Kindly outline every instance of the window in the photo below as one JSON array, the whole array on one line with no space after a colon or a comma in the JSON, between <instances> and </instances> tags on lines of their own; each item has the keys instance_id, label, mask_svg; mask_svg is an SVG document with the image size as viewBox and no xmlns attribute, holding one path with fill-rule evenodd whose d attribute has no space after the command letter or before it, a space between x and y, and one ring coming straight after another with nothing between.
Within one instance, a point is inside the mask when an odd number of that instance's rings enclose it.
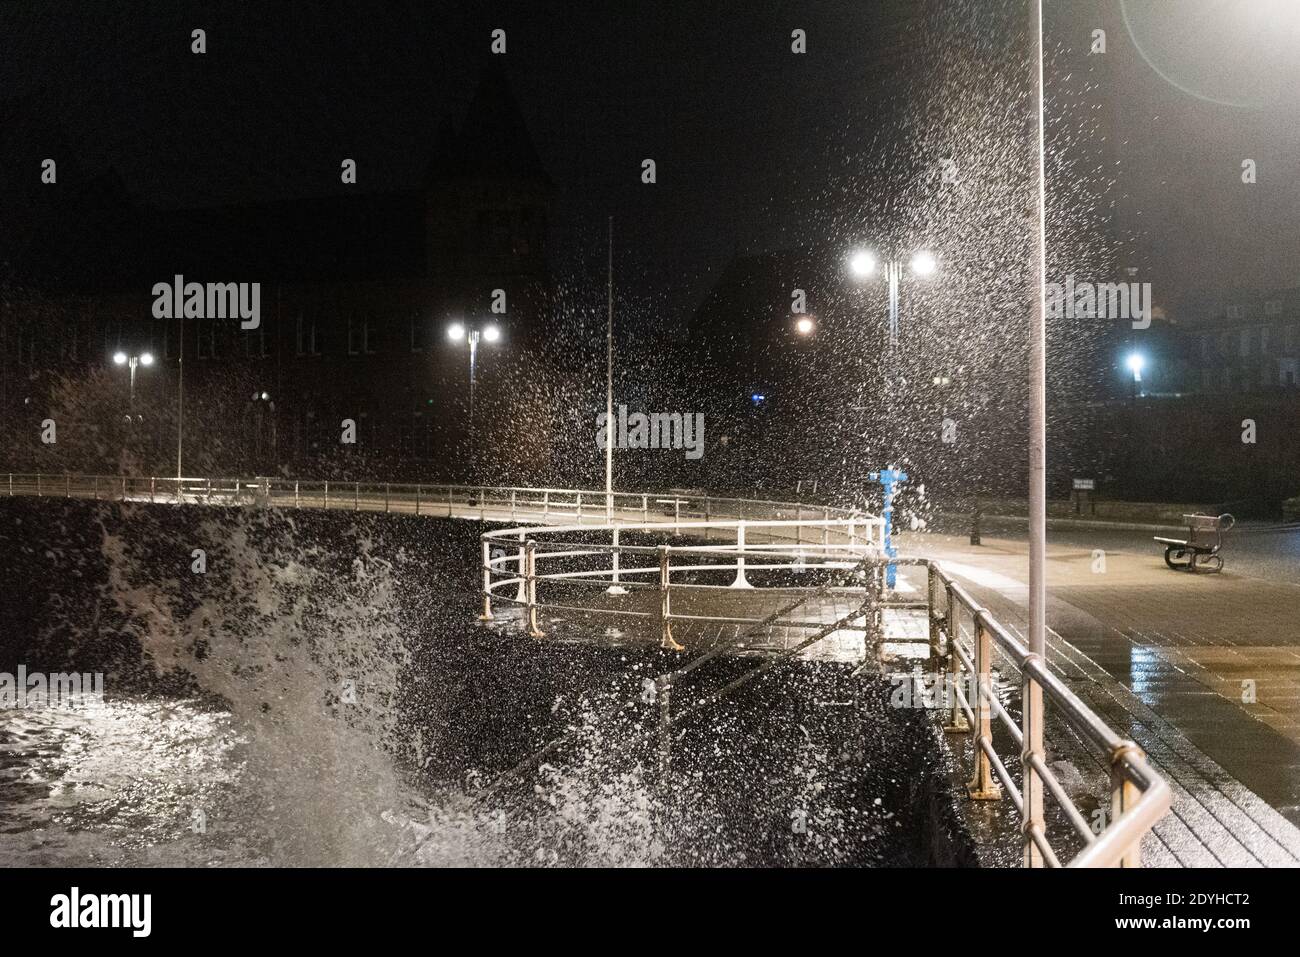
<instances>
[{"instance_id":1,"label":"window","mask_svg":"<svg viewBox=\"0 0 1300 957\"><path fill-rule=\"evenodd\" d=\"M1267 300L1264 305L1264 314L1267 316L1276 316L1281 314L1281 302L1278 300Z\"/></svg>"},{"instance_id":2,"label":"window","mask_svg":"<svg viewBox=\"0 0 1300 957\"><path fill-rule=\"evenodd\" d=\"M300 310L296 318L296 354L300 356L309 355L319 355L316 324L315 319L306 317Z\"/></svg>"},{"instance_id":3,"label":"window","mask_svg":"<svg viewBox=\"0 0 1300 957\"><path fill-rule=\"evenodd\" d=\"M265 337L265 323L260 323L255 329L244 330L242 335L243 343L243 350L245 357L259 358L267 356Z\"/></svg>"},{"instance_id":4,"label":"window","mask_svg":"<svg viewBox=\"0 0 1300 957\"><path fill-rule=\"evenodd\" d=\"M363 350L364 321L358 318L354 313L350 313L347 318L347 353L354 356Z\"/></svg>"},{"instance_id":5,"label":"window","mask_svg":"<svg viewBox=\"0 0 1300 957\"><path fill-rule=\"evenodd\" d=\"M362 320L363 324L363 351L367 354L375 354L379 347L381 338L380 331L376 323L368 317Z\"/></svg>"},{"instance_id":6,"label":"window","mask_svg":"<svg viewBox=\"0 0 1300 957\"><path fill-rule=\"evenodd\" d=\"M1242 356L1250 356L1253 339L1252 330L1242 330L1240 334L1240 345L1239 354Z\"/></svg>"},{"instance_id":7,"label":"window","mask_svg":"<svg viewBox=\"0 0 1300 957\"><path fill-rule=\"evenodd\" d=\"M202 320L196 320L197 335L196 352L198 359L217 358L216 324L214 320Z\"/></svg>"},{"instance_id":8,"label":"window","mask_svg":"<svg viewBox=\"0 0 1300 957\"><path fill-rule=\"evenodd\" d=\"M1238 304L1234 304L1226 306L1226 314L1229 319L1238 319L1242 318L1244 314L1243 307Z\"/></svg>"}]
</instances>

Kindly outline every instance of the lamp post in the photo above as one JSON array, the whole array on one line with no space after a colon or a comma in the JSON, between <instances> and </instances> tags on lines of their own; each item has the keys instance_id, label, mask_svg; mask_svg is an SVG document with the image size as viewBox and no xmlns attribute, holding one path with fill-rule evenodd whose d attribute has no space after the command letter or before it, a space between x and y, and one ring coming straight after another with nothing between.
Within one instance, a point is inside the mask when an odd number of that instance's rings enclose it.
<instances>
[{"instance_id":1,"label":"lamp post","mask_svg":"<svg viewBox=\"0 0 1300 957\"><path fill-rule=\"evenodd\" d=\"M501 337L501 328L493 323L479 325L454 322L447 329L448 338L454 343L469 345L469 379L470 393L468 423L470 446L471 471L474 467L474 412L476 385L477 352L480 340L490 343L497 343Z\"/></svg>"},{"instance_id":2,"label":"lamp post","mask_svg":"<svg viewBox=\"0 0 1300 957\"><path fill-rule=\"evenodd\" d=\"M1131 400L1135 402L1136 398L1142 394L1142 372L1146 364L1146 358L1139 352L1132 352L1127 357L1125 362L1132 375Z\"/></svg>"},{"instance_id":3,"label":"lamp post","mask_svg":"<svg viewBox=\"0 0 1300 957\"><path fill-rule=\"evenodd\" d=\"M899 319L900 282L904 266L900 258L887 258L884 263L886 280L888 284L888 341L891 349L897 347ZM860 249L850 254L848 264L850 273L859 280L864 280L875 274L878 265L876 256L870 250ZM918 278L928 278L936 272L938 267L937 260L932 252L921 250L912 255L909 266L911 273Z\"/></svg>"},{"instance_id":4,"label":"lamp post","mask_svg":"<svg viewBox=\"0 0 1300 957\"><path fill-rule=\"evenodd\" d=\"M118 351L113 356L113 362L117 365L127 365L129 369L129 402L132 407L134 403L135 382L138 365L151 366L153 362L153 355L147 352L137 355Z\"/></svg>"},{"instance_id":5,"label":"lamp post","mask_svg":"<svg viewBox=\"0 0 1300 957\"><path fill-rule=\"evenodd\" d=\"M1046 439L1045 388L1045 301L1046 297L1045 214L1046 201L1042 0L1028 0L1032 102L1033 142L1035 173L1030 263L1029 370L1029 585L1028 594L1029 616L1028 643L1030 656L1045 661ZM1031 835L1044 827L1043 782L1032 765L1032 759L1043 760L1042 687L1037 681L1025 681L1022 705L1022 733L1025 767L1022 783L1022 801L1025 838L1022 857L1027 867L1043 867L1044 858Z\"/></svg>"}]
</instances>

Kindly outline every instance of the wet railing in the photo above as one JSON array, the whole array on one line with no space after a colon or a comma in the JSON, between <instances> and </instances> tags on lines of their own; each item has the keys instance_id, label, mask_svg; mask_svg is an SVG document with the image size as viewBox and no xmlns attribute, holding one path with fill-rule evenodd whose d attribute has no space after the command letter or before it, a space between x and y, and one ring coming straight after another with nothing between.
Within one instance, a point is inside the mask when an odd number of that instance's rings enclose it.
<instances>
[{"instance_id":1,"label":"wet railing","mask_svg":"<svg viewBox=\"0 0 1300 957\"><path fill-rule=\"evenodd\" d=\"M1011 800L1020 816L1026 866L1059 866L1063 840L1051 840L1043 798L1051 796L1074 835L1068 866L1138 866L1142 838L1169 811L1172 793L1135 743L1119 736L937 563L924 559L882 557L883 521L876 516L822 505L677 493L613 493L585 490L437 484L319 481L261 478L182 478L8 473L0 494L125 501L383 511L507 522L518 520L545 524L488 531L482 536L483 616L493 616L493 602L518 606L532 634L541 635L541 613L555 611L642 620L667 647L676 647L672 624L704 621L736 625L745 630L674 672L677 677L766 627L801 628L812 632L781 655L796 653L837 630L852 627L863 631L868 654L883 637L886 610L924 610L928 625L929 667L946 689L945 729L966 736L973 772L968 791L971 800ZM1042 739L1030 731L1045 720L1048 707L1094 749L1110 773L1110 812L1102 829L1090 826L1044 758L1023 742ZM689 599L709 590L742 596L749 590L778 606L768 615L693 613ZM888 565L925 569L925 599L910 600L886 587L884 569ZM1020 722L992 690L995 655L1020 674ZM850 611L826 624L795 613L815 598L832 598ZM836 575L841 584L791 585L789 575L801 571ZM621 608L617 596L650 592L652 609ZM1019 752L1004 758L995 745L995 719ZM628 544L622 536L668 538L672 541ZM539 588L581 596L558 602ZM664 716L665 729L687 715Z\"/></svg>"},{"instance_id":2,"label":"wet railing","mask_svg":"<svg viewBox=\"0 0 1300 957\"><path fill-rule=\"evenodd\" d=\"M0 495L33 495L105 500L225 505L230 504L264 504L282 507L362 511L388 511L505 521L519 519L549 523L667 523L675 525L718 518L740 520L815 520L850 519L864 515L856 510L798 502L728 497L684 492L607 492L595 490L429 483L401 483L269 478L136 476L33 473L3 473Z\"/></svg>"},{"instance_id":3,"label":"wet railing","mask_svg":"<svg viewBox=\"0 0 1300 957\"><path fill-rule=\"evenodd\" d=\"M1135 743L1118 735L936 562L918 558L889 559L881 555L878 519L859 517L854 520L809 521L648 523L638 525L522 527L485 532L482 537L483 618L493 618L493 602L519 607L530 634L543 637L543 613L641 621L665 648L681 649L673 634L675 625L705 622L747 629L656 681L666 764L668 729L686 715L669 713L669 694L677 678L723 651L746 647L762 628L803 628L808 636L779 654L795 653L839 630L861 630L867 655L875 652L886 635L885 612L923 612L928 626L929 669L942 692L944 727L954 741L967 740L972 773L967 796L973 800L1011 800L1021 821L1025 866L1063 866L1057 849L1068 844L1073 852L1066 862L1071 867L1140 866L1140 841L1170 809L1172 793ZM1045 720L1049 706L1097 755L1110 774L1110 808L1102 827L1091 826L1040 751L1023 743L1043 739L1030 729ZM773 613L743 615L676 611L679 604L698 605L691 597L749 588L757 609L760 594ZM1015 719L993 689L995 654L1020 675L1020 721ZM925 572L923 598L888 589L884 572L889 564ZM843 584L790 585L788 572L838 572ZM1052 840L1043 797L1050 795L1071 833ZM630 534L638 538L695 536L709 544L629 544L619 539ZM797 614L815 598L838 598L839 609L831 614ZM647 591L655 598L648 609L624 606L617 597ZM995 745L995 718L1013 744L1013 754L1004 758Z\"/></svg>"}]
</instances>

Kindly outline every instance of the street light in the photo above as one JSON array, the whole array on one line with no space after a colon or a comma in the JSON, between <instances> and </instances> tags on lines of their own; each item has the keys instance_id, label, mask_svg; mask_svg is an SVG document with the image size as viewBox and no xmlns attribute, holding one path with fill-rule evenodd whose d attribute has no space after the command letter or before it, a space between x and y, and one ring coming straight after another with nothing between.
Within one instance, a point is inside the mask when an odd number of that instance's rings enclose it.
<instances>
[{"instance_id":1,"label":"street light","mask_svg":"<svg viewBox=\"0 0 1300 957\"><path fill-rule=\"evenodd\" d=\"M797 320L795 328L798 334L806 336L811 334L814 331L815 325L812 319L805 316Z\"/></svg>"},{"instance_id":2,"label":"street light","mask_svg":"<svg viewBox=\"0 0 1300 957\"><path fill-rule=\"evenodd\" d=\"M875 257L869 251L859 250L852 254L849 260L849 267L854 276L862 279L874 273L876 262Z\"/></svg>"},{"instance_id":3,"label":"street light","mask_svg":"<svg viewBox=\"0 0 1300 957\"><path fill-rule=\"evenodd\" d=\"M150 366L153 362L152 354L147 352L137 355L131 355L119 350L112 357L114 364L119 365L128 365L129 369L130 395L130 401L133 406L134 398L136 370L138 365Z\"/></svg>"},{"instance_id":4,"label":"street light","mask_svg":"<svg viewBox=\"0 0 1300 957\"><path fill-rule=\"evenodd\" d=\"M447 329L448 338L458 344L463 343L469 345L469 366L470 398L468 424L471 444L471 464L473 460L473 449L474 427L473 423L476 380L477 351L480 338L494 344L501 339L501 328L491 322L481 326L468 326L461 322L452 322Z\"/></svg>"},{"instance_id":5,"label":"street light","mask_svg":"<svg viewBox=\"0 0 1300 957\"><path fill-rule=\"evenodd\" d=\"M1127 357L1126 364L1133 375L1134 382L1138 383L1142 382L1141 373L1145 365L1145 359L1140 353L1134 352Z\"/></svg>"},{"instance_id":6,"label":"street light","mask_svg":"<svg viewBox=\"0 0 1300 957\"><path fill-rule=\"evenodd\" d=\"M902 259L888 258L885 263L889 294L888 308L889 328L889 344L891 348L897 346L899 314L899 284L903 267ZM864 279L875 273L876 257L870 250L860 249L850 254L848 261L849 270L856 279ZM935 254L921 249L911 256L910 267L912 274L919 278L928 278L937 271L938 265Z\"/></svg>"}]
</instances>

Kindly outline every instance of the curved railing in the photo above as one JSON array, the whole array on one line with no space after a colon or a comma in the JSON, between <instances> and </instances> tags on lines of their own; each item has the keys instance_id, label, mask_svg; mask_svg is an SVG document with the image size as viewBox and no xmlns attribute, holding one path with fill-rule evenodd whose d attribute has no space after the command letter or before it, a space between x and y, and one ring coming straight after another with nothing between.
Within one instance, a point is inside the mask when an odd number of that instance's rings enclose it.
<instances>
[{"instance_id":1,"label":"curved railing","mask_svg":"<svg viewBox=\"0 0 1300 957\"><path fill-rule=\"evenodd\" d=\"M751 647L764 629L795 628L811 633L778 654L798 653L838 630L860 630L868 654L888 637L883 618L887 610L925 612L929 675L896 676L929 683L924 706L943 712L953 742L967 740L972 774L967 793L971 800L1010 800L1020 816L1026 866L1062 866L1061 850L1069 848L1068 867L1140 866L1140 841L1170 809L1173 794L1136 744L1116 733L936 562L922 558L890 558L881 554L879 521L868 515L850 519L745 521L511 527L482 534L483 619L493 618L493 602L519 607L531 635L544 637L543 613L645 623L666 648L682 650L674 635L675 626L705 622L747 629L657 680L665 756L671 740L667 730L686 715L672 715L667 704L672 687L685 673L724 651ZM1046 722L1048 708L1092 748L1110 775L1110 810L1090 824L1040 751L1025 746L1036 723ZM767 615L678 612L679 601L737 590L778 607ZM996 663L1019 675L1021 715L1018 722L993 688ZM884 571L890 565L924 572L918 599L888 588ZM838 573L839 583L791 585L787 577L792 573ZM811 601L832 595L841 598L836 614L799 614ZM1067 833L1050 838L1046 798L1059 810L1050 823L1063 825ZM1014 759L1005 759L995 743L999 736L1009 740ZM650 597L638 607L629 600L639 594ZM687 536L704 539L706 544L684 544ZM541 587L566 597L541 594Z\"/></svg>"},{"instance_id":2,"label":"curved railing","mask_svg":"<svg viewBox=\"0 0 1300 957\"><path fill-rule=\"evenodd\" d=\"M863 631L868 651L885 638L885 610L926 612L929 679L940 684L946 731L968 733L972 800L998 800L1006 793L1020 814L1027 866L1060 866L1058 850L1071 841L1068 866L1138 866L1141 840L1170 808L1171 791L1136 744L1118 735L935 561L882 556L883 522L877 517L831 506L677 493L614 493L586 490L409 483L7 474L0 494L133 501L391 511L509 523L525 520L539 524L490 530L482 535L483 615L491 618L494 602L519 607L532 634L542 635L541 613L558 611L649 624L663 645L677 647L672 626L702 622L733 624L738 632L660 679L662 741L669 727L731 689L841 629ZM1024 745L1042 737L1028 732L1048 717L1046 705L1096 751L1110 775L1111 808L1101 828L1088 823L1040 752ZM709 698L673 715L667 705L674 680L728 650L745 646L767 628L799 628L810 633ZM725 594L757 608L765 600L777 606L768 614L692 614L692 600ZM993 690L995 660L1019 673L1020 721ZM886 585L886 566L924 570L923 598L912 599ZM1060 809L1069 836L1049 840L1045 796ZM830 598L838 604L835 615L800 614L811 602ZM1011 763L1001 756L994 740L1001 735L1020 751ZM559 602L539 593L539 585L580 597ZM810 572L819 583L795 584L790 578ZM650 608L634 607L637 594L650 600Z\"/></svg>"}]
</instances>

